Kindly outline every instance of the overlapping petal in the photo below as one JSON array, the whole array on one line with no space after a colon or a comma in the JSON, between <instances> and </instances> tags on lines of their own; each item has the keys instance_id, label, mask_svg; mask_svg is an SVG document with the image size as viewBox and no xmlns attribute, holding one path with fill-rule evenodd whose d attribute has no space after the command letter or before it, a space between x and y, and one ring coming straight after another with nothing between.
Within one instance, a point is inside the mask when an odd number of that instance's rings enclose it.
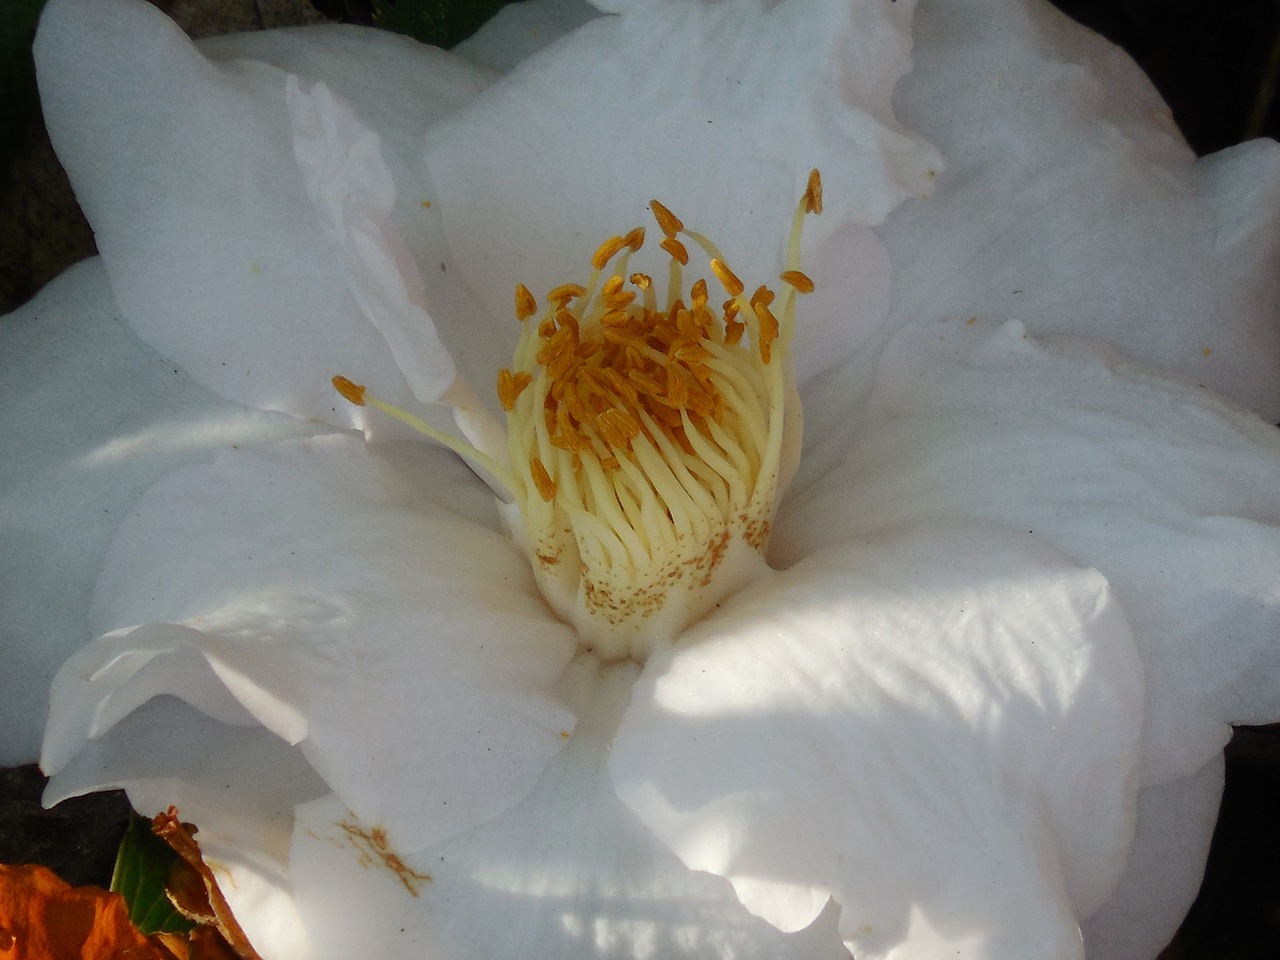
<instances>
[{"instance_id":1,"label":"overlapping petal","mask_svg":"<svg viewBox=\"0 0 1280 960\"><path fill-rule=\"evenodd\" d=\"M815 549L904 523L921 524L963 517L996 522L1042 537L1078 562L1102 570L1122 601L1143 655L1148 680L1143 783L1154 783L1192 774L1226 744L1229 722L1260 722L1280 710L1275 638L1280 628L1280 438L1274 427L1199 388L1163 379L1093 346L1072 343L1046 350L1013 321L994 332L958 318L906 331L883 355L872 403L849 432L842 465L784 508L775 543L777 561L791 564Z\"/></svg>"},{"instance_id":2,"label":"overlapping petal","mask_svg":"<svg viewBox=\"0 0 1280 960\"><path fill-rule=\"evenodd\" d=\"M1085 936L1095 959L1152 953L1189 896L1205 845L1226 722L1275 717L1280 448L1272 428L1194 388L1176 386L1077 343L1038 347L1013 323L992 333L985 319L1020 316L1033 330L1103 335L1136 355L1275 413L1274 259L1277 158L1269 147L1247 147L1196 165L1132 63L1031 0L922 0L915 72L890 110L890 94L910 64L913 2L622 2L481 93L488 73L383 34L315 29L192 46L145 5L128 0L52 0L38 50L50 123L95 227L125 317L224 396L331 422L355 422L329 392L328 375L349 372L400 404L437 395L451 363L478 385L509 359L511 286L580 279L595 244L640 222L654 195L719 241L744 279L772 281L792 204L810 166L823 168L830 205L806 257L820 283L799 321L801 375L844 361L808 394L825 407L798 494L778 519L774 558L787 569L726 607L647 665L605 771L605 756L636 669L592 667L542 602L478 481L444 453L337 437L229 452L157 484L120 529L98 589L98 639L59 674L45 752L54 797L121 782L142 806L182 802L226 861L254 936L280 956L835 956L841 935L863 956L1075 957L1082 950L1075 918L1097 912ZM1192 834L1172 857L1157 837L1175 819ZM924 136L947 152L937 200L916 204L942 166ZM1146 697L1118 599L1131 620L1148 676ZM1125 869L1137 795L1138 845Z\"/></svg>"},{"instance_id":3,"label":"overlapping petal","mask_svg":"<svg viewBox=\"0 0 1280 960\"><path fill-rule=\"evenodd\" d=\"M173 697L160 697L147 702L98 738L86 742L71 762L52 777L44 799L48 804L95 789L126 789L134 808L155 813L176 805L183 817L198 824L200 845L241 925L261 955L277 960L309 957L308 937L293 901L288 858L296 806L329 794L329 789L299 751L257 725L232 727L214 720Z\"/></svg>"},{"instance_id":4,"label":"overlapping petal","mask_svg":"<svg viewBox=\"0 0 1280 960\"><path fill-rule=\"evenodd\" d=\"M369 844L369 829L332 801L317 801L301 809L289 866L299 908L313 936L316 960L354 956L416 956L484 960L507 956L652 960L670 957L752 960L848 960L830 912L804 933L783 934L743 909L725 880L689 870L622 806L605 769L611 736L628 701L638 669L634 663L601 667L588 654L573 662L556 687L580 719L565 750L552 760L532 795L502 818L449 842L391 862Z\"/></svg>"},{"instance_id":5,"label":"overlapping petal","mask_svg":"<svg viewBox=\"0 0 1280 960\"><path fill-rule=\"evenodd\" d=\"M1219 755L1193 776L1141 789L1138 796L1137 829L1126 870L1115 890L1099 910L1083 920L1082 930L1089 960L1126 960L1155 957L1168 945L1199 892L1223 790L1224 762Z\"/></svg>"},{"instance_id":6,"label":"overlapping petal","mask_svg":"<svg viewBox=\"0 0 1280 960\"><path fill-rule=\"evenodd\" d=\"M833 237L841 228L878 223L906 197L926 193L941 162L935 150L896 123L889 98L898 79L909 67L911 3L857 0L812 4L736 0L727 3L669 2L636 4L622 17L602 17L532 58L432 132L426 163L442 199L446 238L454 260L495 319L511 316L511 290L521 281L537 294L586 274L591 253L606 236L652 222L645 207L656 196L694 228L722 242L734 272L754 283L770 283L779 271L788 223L811 167L823 170L829 211L812 227L815 239L841 244L830 269L815 279L837 291L867 288L868 300L846 297L830 326L848 328L838 340L840 353L880 322L886 263L875 240L861 232ZM636 264L656 276L665 276L665 254ZM803 359L820 365L831 358L817 349Z\"/></svg>"},{"instance_id":7,"label":"overlapping petal","mask_svg":"<svg viewBox=\"0 0 1280 960\"><path fill-rule=\"evenodd\" d=\"M138 341L121 319L99 259L73 267L0 325L0 355L6 362L0 381L0 406L6 412L0 424L0 586L6 611L0 637L4 666L0 673L0 765L32 762L38 753L50 682L58 667L92 635L89 613L92 589L113 530L142 491L177 466L211 457L226 446L304 435L315 426L231 404L200 388L188 374Z\"/></svg>"},{"instance_id":8,"label":"overlapping petal","mask_svg":"<svg viewBox=\"0 0 1280 960\"><path fill-rule=\"evenodd\" d=\"M857 957L894 958L941 955L1004 960L1081 956L1075 912L1088 912L1103 901L1123 869L1132 820L1141 701L1141 666L1119 607L1096 571L1081 570L1025 533L932 523L928 528L890 531L811 555L769 584L734 599L646 669L614 745L610 766L622 798L688 866L726 876L745 905L786 931L808 925L832 896L841 907L840 930Z\"/></svg>"},{"instance_id":9,"label":"overlapping petal","mask_svg":"<svg viewBox=\"0 0 1280 960\"><path fill-rule=\"evenodd\" d=\"M420 139L429 124L472 97L487 77L463 60L373 31L319 30L310 56L299 54L293 40L226 43L212 47L230 60L211 62L163 15L141 0L54 0L45 10L36 51L46 122L94 231L118 301L131 326L153 347L178 360L200 383L236 401L345 425L358 421L355 409L335 401L327 377L346 368L373 379L391 401L409 402L412 396L381 334L362 319L338 254L325 236L294 160L283 69L265 61L237 59L244 52L263 53L289 65L326 69L322 49L343 53L332 61L337 91L357 87L359 104L414 102L413 121L398 118L386 161L402 184L395 225L420 263L435 266L445 261L436 214L421 204L431 199L430 182L405 176L411 158L394 156L395 147ZM465 296L449 312L466 314Z\"/></svg>"},{"instance_id":10,"label":"overlapping petal","mask_svg":"<svg viewBox=\"0 0 1280 960\"><path fill-rule=\"evenodd\" d=\"M1259 140L1196 162L1155 89L1127 54L1039 0L928 0L920 5L914 37L916 69L904 80L896 105L904 122L936 143L948 162L929 203L905 205L881 232L893 255L896 322L929 321L958 316L1023 320L1033 333L1093 336L1154 367L1214 389L1274 421L1280 418L1280 342L1274 327L1280 299L1280 224L1280 146Z\"/></svg>"},{"instance_id":11,"label":"overlapping petal","mask_svg":"<svg viewBox=\"0 0 1280 960\"><path fill-rule=\"evenodd\" d=\"M537 595L528 566L506 539L476 521L495 517L479 483L447 453L421 450L402 475L353 437L330 438L228 453L211 465L178 470L152 489L122 526L112 546L98 590L98 619L107 633L68 661L55 683L42 763L55 773L84 745L154 696L176 695L224 724L257 723L299 748L310 764L363 820L381 825L397 845L417 849L492 818L525 795L574 722L550 690L577 645L572 631L552 618Z\"/></svg>"}]
</instances>

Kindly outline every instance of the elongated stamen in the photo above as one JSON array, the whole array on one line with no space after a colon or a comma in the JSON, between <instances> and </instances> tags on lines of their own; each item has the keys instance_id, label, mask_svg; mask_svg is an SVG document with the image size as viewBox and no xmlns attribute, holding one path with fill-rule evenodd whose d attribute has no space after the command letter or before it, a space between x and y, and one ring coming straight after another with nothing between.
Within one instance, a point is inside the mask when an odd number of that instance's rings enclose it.
<instances>
[{"instance_id":1,"label":"elongated stamen","mask_svg":"<svg viewBox=\"0 0 1280 960\"><path fill-rule=\"evenodd\" d=\"M515 492L515 483L510 470L505 465L462 440L436 428L426 421L415 415L392 405L368 393L365 386L357 384L345 377L337 375L331 381L335 389L349 402L357 406L370 406L405 424L457 453L465 459L493 475L509 491Z\"/></svg>"},{"instance_id":2,"label":"elongated stamen","mask_svg":"<svg viewBox=\"0 0 1280 960\"><path fill-rule=\"evenodd\" d=\"M784 445L784 432L798 430L800 421L788 352L794 331L796 297L815 288L799 265L803 219L821 211L821 182L816 169L811 174L792 221L779 288L759 284L751 294L720 249L656 200L650 203L669 265L665 305L650 274L631 270L628 263L646 242L643 228L607 239L593 252L586 284L564 283L547 292L541 305L523 284L515 289L514 313L523 328L510 367L498 371L495 391L507 419L505 462L368 393L366 388L338 375L332 384L350 403L379 410L451 449L506 488L513 502L504 508L547 600L604 658L645 658L656 642L673 637L761 569L780 490L788 481L799 447L797 433ZM727 299L714 298L705 276L684 287L691 250L707 255L707 270Z\"/></svg>"},{"instance_id":3,"label":"elongated stamen","mask_svg":"<svg viewBox=\"0 0 1280 960\"><path fill-rule=\"evenodd\" d=\"M542 309L523 285L516 290L516 316L524 328L510 369L499 371L497 396L508 415L509 452L524 536L546 594L554 606L614 655L642 655L659 613L674 604L686 620L699 614L686 608L699 604L734 542L762 551L768 539L780 478L790 370L784 360L793 334L795 294L811 292L814 283L799 270L799 239L804 216L820 207L820 181L814 171L796 211L779 296L765 284L750 295L722 252L655 199L650 205L669 261L668 299L661 307L650 275L628 271L628 259L645 241L640 229L602 242L591 258L591 274L584 285L564 284L547 292ZM690 249L700 249L728 299L714 308L705 278L683 287Z\"/></svg>"}]
</instances>

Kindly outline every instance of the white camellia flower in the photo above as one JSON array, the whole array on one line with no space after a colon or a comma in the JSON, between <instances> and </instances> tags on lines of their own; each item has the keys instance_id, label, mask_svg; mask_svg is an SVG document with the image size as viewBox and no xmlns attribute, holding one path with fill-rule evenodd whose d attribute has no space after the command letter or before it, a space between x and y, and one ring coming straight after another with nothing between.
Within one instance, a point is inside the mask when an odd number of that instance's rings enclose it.
<instances>
[{"instance_id":1,"label":"white camellia flower","mask_svg":"<svg viewBox=\"0 0 1280 960\"><path fill-rule=\"evenodd\" d=\"M366 29L318 27L192 43L142 0L50 0L35 47L46 119L102 251L6 322L7 565L22 686L0 709L34 751L32 679L85 642L53 679L41 761L52 778L46 800L122 785L141 811L175 805L192 821L248 936L269 959L550 957L1056 960L1154 957L1194 897L1216 811L1228 725L1280 718L1280 434L1279 150L1257 142L1197 162L1129 59L1037 0L680 0L513 8L456 55Z\"/></svg>"}]
</instances>

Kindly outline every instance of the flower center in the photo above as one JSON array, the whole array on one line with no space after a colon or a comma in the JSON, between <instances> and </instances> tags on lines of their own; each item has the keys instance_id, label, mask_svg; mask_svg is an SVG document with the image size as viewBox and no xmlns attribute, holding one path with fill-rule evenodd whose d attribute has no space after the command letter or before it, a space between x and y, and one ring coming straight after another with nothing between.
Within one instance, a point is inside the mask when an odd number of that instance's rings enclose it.
<instances>
[{"instance_id":1,"label":"flower center","mask_svg":"<svg viewBox=\"0 0 1280 960\"><path fill-rule=\"evenodd\" d=\"M778 290L762 284L750 295L711 240L692 231L656 199L651 204L668 261L667 296L661 303L652 277L628 269L631 256L645 244L643 228L609 239L596 250L586 284L565 283L545 294L542 308L523 284L516 288L515 313L523 327L511 368L499 371L496 392L507 417L507 464L365 394L364 388L337 376L333 384L352 403L373 405L440 440L497 478L513 497L505 518L528 555L546 601L606 660L645 659L656 644L673 638L761 569L776 503L798 461L801 421L790 356L796 295L811 292L814 284L799 268L800 231L806 213L821 213L821 181L815 169L796 210ZM689 252L687 241L707 255L709 271L727 296L714 304L705 277L683 291Z\"/></svg>"},{"instance_id":2,"label":"flower center","mask_svg":"<svg viewBox=\"0 0 1280 960\"><path fill-rule=\"evenodd\" d=\"M669 260L666 301L660 303L652 277L628 270L629 259L645 242L642 228L604 242L595 253L587 285L564 284L546 293L542 310L524 285L516 287L516 316L524 326L512 367L498 373L498 395L508 420L508 444L521 532L544 596L605 658L645 658L655 641L672 638L760 568L779 494L793 468L800 421L789 356L796 294L814 289L799 267L799 233L804 214L821 210L820 180L814 170L797 211L780 294L762 284L751 295L710 240L689 230L658 200L650 204ZM687 240L707 254L710 272L728 297L713 306L706 278L698 278L683 297L683 273L689 262Z\"/></svg>"}]
</instances>

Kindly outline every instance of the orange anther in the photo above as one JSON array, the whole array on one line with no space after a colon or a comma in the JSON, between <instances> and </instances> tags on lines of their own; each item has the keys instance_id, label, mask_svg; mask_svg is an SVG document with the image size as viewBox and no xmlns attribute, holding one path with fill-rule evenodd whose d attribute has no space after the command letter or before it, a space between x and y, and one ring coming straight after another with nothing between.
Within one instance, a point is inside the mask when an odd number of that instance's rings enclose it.
<instances>
[{"instance_id":1,"label":"orange anther","mask_svg":"<svg viewBox=\"0 0 1280 960\"><path fill-rule=\"evenodd\" d=\"M815 288L813 281L805 274L798 270L787 270L782 273L780 278L785 282L791 285L799 294L807 294L813 292Z\"/></svg>"},{"instance_id":2,"label":"orange anther","mask_svg":"<svg viewBox=\"0 0 1280 960\"><path fill-rule=\"evenodd\" d=\"M521 321L526 320L537 313L537 304L534 297L527 287L522 284L517 284L515 291L515 311L517 319Z\"/></svg>"},{"instance_id":3,"label":"orange anther","mask_svg":"<svg viewBox=\"0 0 1280 960\"><path fill-rule=\"evenodd\" d=\"M624 243L633 252L638 251L643 245L645 238L645 229L642 227L637 227L630 231L623 239Z\"/></svg>"},{"instance_id":4,"label":"orange anther","mask_svg":"<svg viewBox=\"0 0 1280 960\"><path fill-rule=\"evenodd\" d=\"M740 279L723 263L713 257L710 261L710 267L732 298L744 292L744 286Z\"/></svg>"},{"instance_id":5,"label":"orange anther","mask_svg":"<svg viewBox=\"0 0 1280 960\"><path fill-rule=\"evenodd\" d=\"M822 184L819 171L815 168L811 170L803 197L804 204L806 212L816 214L822 214Z\"/></svg>"},{"instance_id":6,"label":"orange anther","mask_svg":"<svg viewBox=\"0 0 1280 960\"><path fill-rule=\"evenodd\" d=\"M660 244L661 248L668 253L683 266L688 264L688 253L683 243L671 236L667 236Z\"/></svg>"},{"instance_id":7,"label":"orange anther","mask_svg":"<svg viewBox=\"0 0 1280 960\"><path fill-rule=\"evenodd\" d=\"M331 381L335 389L349 402L358 406L365 406L365 400L366 386L357 384L342 376L334 376Z\"/></svg>"},{"instance_id":8,"label":"orange anther","mask_svg":"<svg viewBox=\"0 0 1280 960\"><path fill-rule=\"evenodd\" d=\"M759 322L759 330L758 337L760 354L762 362L767 365L771 362L771 344L778 337L780 326L776 317L764 302L757 302L753 304L753 308Z\"/></svg>"},{"instance_id":9,"label":"orange anther","mask_svg":"<svg viewBox=\"0 0 1280 960\"><path fill-rule=\"evenodd\" d=\"M543 500L549 502L553 500L556 491L556 487L539 458L533 457L530 461L530 469L531 477Z\"/></svg>"},{"instance_id":10,"label":"orange anther","mask_svg":"<svg viewBox=\"0 0 1280 960\"><path fill-rule=\"evenodd\" d=\"M497 384L497 391L501 406L504 411L509 412L513 410L516 400L522 391L532 383L532 376L526 372L514 374L508 369L504 368L499 370Z\"/></svg>"},{"instance_id":11,"label":"orange anther","mask_svg":"<svg viewBox=\"0 0 1280 960\"><path fill-rule=\"evenodd\" d=\"M628 448L632 439L640 433L640 424L633 415L624 409L613 407L604 411L597 417L595 425L600 437L609 448L616 451Z\"/></svg>"},{"instance_id":12,"label":"orange anther","mask_svg":"<svg viewBox=\"0 0 1280 960\"><path fill-rule=\"evenodd\" d=\"M566 283L553 288L547 295L547 300L562 307L570 300L586 296L586 289L577 283Z\"/></svg>"},{"instance_id":13,"label":"orange anther","mask_svg":"<svg viewBox=\"0 0 1280 960\"><path fill-rule=\"evenodd\" d=\"M665 205L655 199L650 201L650 208L660 228L668 238L673 238L685 228L681 220L672 213Z\"/></svg>"},{"instance_id":14,"label":"orange anther","mask_svg":"<svg viewBox=\"0 0 1280 960\"><path fill-rule=\"evenodd\" d=\"M620 236L614 236L600 245L592 257L591 262L594 269L600 270L621 250L625 243L624 239Z\"/></svg>"}]
</instances>

